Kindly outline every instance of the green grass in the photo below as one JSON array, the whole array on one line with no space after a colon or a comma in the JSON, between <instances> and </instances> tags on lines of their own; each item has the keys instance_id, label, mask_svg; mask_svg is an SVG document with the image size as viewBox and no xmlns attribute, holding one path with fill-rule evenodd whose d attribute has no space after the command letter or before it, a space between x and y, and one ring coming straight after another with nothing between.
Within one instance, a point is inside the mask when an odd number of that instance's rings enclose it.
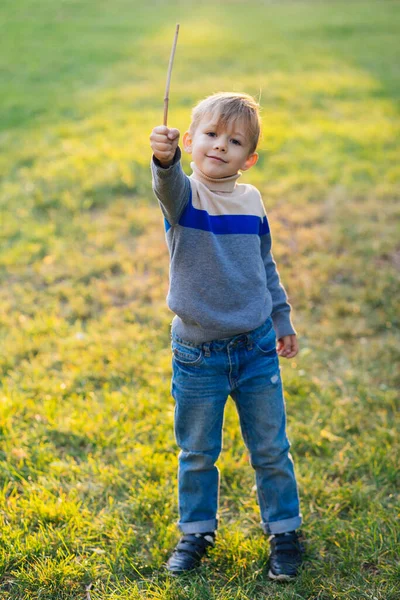
<instances>
[{"instance_id":1,"label":"green grass","mask_svg":"<svg viewBox=\"0 0 400 600\"><path fill-rule=\"evenodd\" d=\"M400 3L395 1L214 2L60 1L5 0L0 7L2 103L0 118L0 374L0 596L6 600L87 600L86 585L92 599L217 600L301 599L394 600L400 598L398 519L399 515L398 421L399 357L399 200L400 74L399 67ZM177 449L173 435L173 401L170 395L171 360L169 342L170 312L164 303L168 287L168 256L161 213L151 191L149 133L162 119L166 69L176 21L181 28L172 81L169 123L185 131L194 102L217 90L243 90L261 98L264 129L258 166L242 177L261 189L273 232L274 254L291 302L301 350L293 361L281 360L293 454L300 486L307 553L306 569L295 583L282 587L266 580L268 544L260 529L253 478L232 401L227 406L221 469L220 529L217 546L199 573L173 581L161 569L178 537L176 477Z\"/></svg>"}]
</instances>

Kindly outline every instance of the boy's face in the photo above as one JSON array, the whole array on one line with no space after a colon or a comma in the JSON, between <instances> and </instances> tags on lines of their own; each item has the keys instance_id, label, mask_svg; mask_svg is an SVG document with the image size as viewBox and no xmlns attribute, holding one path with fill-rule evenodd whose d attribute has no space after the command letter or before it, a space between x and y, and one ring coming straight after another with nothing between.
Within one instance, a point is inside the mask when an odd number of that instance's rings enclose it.
<instances>
[{"instance_id":1,"label":"boy's face","mask_svg":"<svg viewBox=\"0 0 400 600\"><path fill-rule=\"evenodd\" d=\"M243 121L237 120L226 127L219 123L217 118L207 113L198 125L193 135L188 131L183 135L183 143L185 151L192 154L193 160L198 168L206 175L213 178L222 178L237 174L239 170L245 171L253 166L258 161L258 153L250 153L250 144Z\"/></svg>"}]
</instances>

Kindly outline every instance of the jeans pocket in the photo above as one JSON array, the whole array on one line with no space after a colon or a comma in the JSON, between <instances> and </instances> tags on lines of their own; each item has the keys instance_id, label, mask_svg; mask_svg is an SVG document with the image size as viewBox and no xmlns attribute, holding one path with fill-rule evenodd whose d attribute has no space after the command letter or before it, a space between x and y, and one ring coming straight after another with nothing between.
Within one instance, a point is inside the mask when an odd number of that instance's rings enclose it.
<instances>
[{"instance_id":1,"label":"jeans pocket","mask_svg":"<svg viewBox=\"0 0 400 600\"><path fill-rule=\"evenodd\" d=\"M203 356L203 351L201 347L197 346L189 346L177 341L178 340L173 339L171 343L171 347L174 358L180 363L193 366L198 365L202 362Z\"/></svg>"},{"instance_id":2,"label":"jeans pocket","mask_svg":"<svg viewBox=\"0 0 400 600\"><path fill-rule=\"evenodd\" d=\"M277 356L276 345L276 335L274 329L270 329L265 335L254 341L254 344L257 350L263 355L272 357L276 354Z\"/></svg>"}]
</instances>

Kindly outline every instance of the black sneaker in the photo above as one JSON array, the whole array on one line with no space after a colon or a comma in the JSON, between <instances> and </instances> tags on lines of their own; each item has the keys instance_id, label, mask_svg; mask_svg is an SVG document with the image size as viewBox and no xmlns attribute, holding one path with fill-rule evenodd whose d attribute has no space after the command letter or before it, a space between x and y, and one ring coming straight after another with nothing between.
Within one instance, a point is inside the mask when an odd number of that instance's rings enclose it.
<instances>
[{"instance_id":1,"label":"black sneaker","mask_svg":"<svg viewBox=\"0 0 400 600\"><path fill-rule=\"evenodd\" d=\"M270 544L269 572L267 576L271 579L281 581L290 581L296 577L302 563L303 548L295 531L273 535L269 538Z\"/></svg>"},{"instance_id":2,"label":"black sneaker","mask_svg":"<svg viewBox=\"0 0 400 600\"><path fill-rule=\"evenodd\" d=\"M206 554L209 547L213 547L215 544L215 532L206 532L208 533L187 534L183 535L174 550L167 562L166 567L169 572L174 575L180 574L193 569L199 566L201 559Z\"/></svg>"}]
</instances>

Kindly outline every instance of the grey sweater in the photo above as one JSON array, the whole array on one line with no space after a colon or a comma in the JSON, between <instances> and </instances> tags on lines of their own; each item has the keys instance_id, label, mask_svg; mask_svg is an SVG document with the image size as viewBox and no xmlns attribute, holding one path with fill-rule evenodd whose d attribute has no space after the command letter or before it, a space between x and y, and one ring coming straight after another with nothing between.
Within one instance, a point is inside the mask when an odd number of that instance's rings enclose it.
<instances>
[{"instance_id":1,"label":"grey sweater","mask_svg":"<svg viewBox=\"0 0 400 600\"><path fill-rule=\"evenodd\" d=\"M153 188L163 214L167 241L170 257L170 284L167 299L168 306L176 315L172 322L172 331L183 339L196 344L229 337L250 331L259 326L271 315L277 339L283 336L296 333L290 318L291 306L281 282L271 251L271 234L260 192L253 185L236 183L241 174L221 179L210 179L191 162L193 173L189 178L183 171L180 163L181 152L178 146L172 166L164 169L153 155L152 164Z\"/></svg>"}]
</instances>

